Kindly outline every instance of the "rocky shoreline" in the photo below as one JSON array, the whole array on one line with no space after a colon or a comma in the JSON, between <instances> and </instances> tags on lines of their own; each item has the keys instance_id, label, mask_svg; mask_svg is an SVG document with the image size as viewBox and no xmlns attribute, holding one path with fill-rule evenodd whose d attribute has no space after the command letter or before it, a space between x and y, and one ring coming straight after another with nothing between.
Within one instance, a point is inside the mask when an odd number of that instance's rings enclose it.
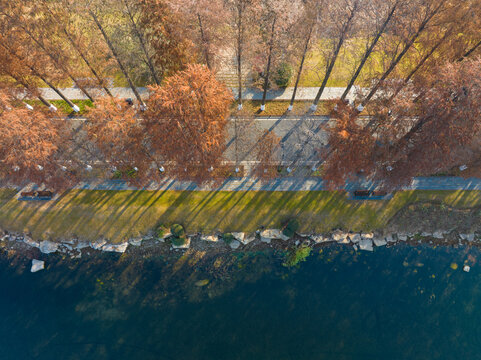
<instances>
[{"instance_id":1,"label":"rocky shoreline","mask_svg":"<svg viewBox=\"0 0 481 360\"><path fill-rule=\"evenodd\" d=\"M90 255L103 252L125 254L133 254L144 251L153 251L160 254L184 252L189 249L213 253L223 253L239 251L251 251L267 249L286 250L302 246L312 248L326 244L335 243L351 247L356 251L373 251L376 247L391 246L402 243L417 244L421 243L451 246L481 244L481 233L474 232L466 233L460 233L456 231L412 232L403 232L382 234L374 232L348 232L337 229L327 234L312 234L296 233L291 237L286 236L280 229L261 229L252 234L241 232L230 233L233 239L228 242L223 240L222 235L214 234L199 234L188 235L184 244L176 246L171 240L172 235L168 233L159 238L151 234L129 240L119 244L111 244L105 238L92 242L75 239L59 242L47 240L39 241L34 240L29 234L13 233L3 231L0 240L0 249L28 254L33 261L31 271L35 272L44 269L44 261L36 259L44 254L52 254L56 253L74 259L80 258L84 255Z\"/></svg>"}]
</instances>

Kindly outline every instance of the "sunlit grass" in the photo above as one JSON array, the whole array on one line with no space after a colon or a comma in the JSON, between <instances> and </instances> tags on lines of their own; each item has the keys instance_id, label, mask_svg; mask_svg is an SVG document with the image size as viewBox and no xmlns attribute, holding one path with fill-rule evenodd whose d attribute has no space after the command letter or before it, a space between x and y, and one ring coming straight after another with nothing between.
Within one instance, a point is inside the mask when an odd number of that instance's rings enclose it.
<instances>
[{"instance_id":1,"label":"sunlit grass","mask_svg":"<svg viewBox=\"0 0 481 360\"><path fill-rule=\"evenodd\" d=\"M116 242L145 233L160 223L179 223L184 225L188 233L203 232L225 232L240 231L253 232L261 226L272 227L280 227L282 222L289 218L296 217L300 223L300 232L325 232L338 227L355 231L380 229L400 210L407 205L417 202L432 201L460 208L473 208L481 205L481 191L406 191L396 193L391 200L381 201L356 201L348 200L344 192L313 191L309 192L268 192L262 191L240 192L144 191L100 191L72 190L64 194L59 200L52 202L22 202L12 198L14 192L3 189L0 193L0 226L14 231L31 231L36 238L68 238L74 236L91 240L104 237Z\"/></svg>"}]
</instances>

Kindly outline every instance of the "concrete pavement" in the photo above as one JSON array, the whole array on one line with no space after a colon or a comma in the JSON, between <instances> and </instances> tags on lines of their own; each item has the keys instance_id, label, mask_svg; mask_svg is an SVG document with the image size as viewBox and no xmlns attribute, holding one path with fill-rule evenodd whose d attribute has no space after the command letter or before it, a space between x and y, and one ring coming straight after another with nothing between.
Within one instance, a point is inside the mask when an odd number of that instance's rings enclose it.
<instances>
[{"instance_id":1,"label":"concrete pavement","mask_svg":"<svg viewBox=\"0 0 481 360\"><path fill-rule=\"evenodd\" d=\"M287 87L289 88L278 90L269 90L267 93L267 100L279 100L290 101L294 87ZM314 99L319 89L318 87L303 87L297 89L296 100L310 101ZM69 100L86 100L87 98L85 94L77 88L71 87L67 88L60 88L60 90ZM326 100L339 99L346 88L330 87L326 87L320 100ZM135 98L135 96L130 88L124 87L114 87L109 89L114 96L121 98ZM262 90L251 88L245 88L243 91L243 100L262 100ZM40 88L41 95L48 100L61 100L60 96L50 88ZM106 96L105 91L98 89L92 89L88 91L94 98L99 97ZM143 99L148 98L148 89L144 87L137 87L137 89ZM353 89L349 94L348 99L354 99L356 92L362 90L359 88ZM237 88L232 88L233 95L237 98L238 94Z\"/></svg>"}]
</instances>

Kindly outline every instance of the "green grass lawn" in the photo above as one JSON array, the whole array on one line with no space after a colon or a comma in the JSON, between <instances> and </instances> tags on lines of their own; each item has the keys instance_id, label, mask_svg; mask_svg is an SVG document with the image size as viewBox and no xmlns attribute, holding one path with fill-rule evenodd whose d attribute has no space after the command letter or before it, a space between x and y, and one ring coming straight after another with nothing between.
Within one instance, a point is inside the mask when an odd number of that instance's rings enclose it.
<instances>
[{"instance_id":1,"label":"green grass lawn","mask_svg":"<svg viewBox=\"0 0 481 360\"><path fill-rule=\"evenodd\" d=\"M262 226L278 228L285 219L297 216L301 225L300 232L324 232L336 228L355 231L381 229L402 207L416 202L433 201L460 208L469 208L481 206L481 191L407 191L396 193L393 199L384 201L352 201L347 199L345 193L321 191L300 192L222 192L160 191L106 191L72 190L62 195L59 200L51 202L21 202L13 198L14 192L7 190L0 190L0 226L9 230L31 232L36 239L63 239L75 236L85 239L93 240L103 236L114 242L120 242L127 238L143 234L160 223L180 223L184 225L188 233L221 231L226 232L239 231L252 232Z\"/></svg>"}]
</instances>

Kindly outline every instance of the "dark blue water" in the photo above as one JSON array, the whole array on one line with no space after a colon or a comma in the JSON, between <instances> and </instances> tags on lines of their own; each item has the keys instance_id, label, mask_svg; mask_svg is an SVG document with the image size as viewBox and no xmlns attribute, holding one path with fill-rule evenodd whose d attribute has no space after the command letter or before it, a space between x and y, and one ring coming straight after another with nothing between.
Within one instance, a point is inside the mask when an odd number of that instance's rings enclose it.
<instances>
[{"instance_id":1,"label":"dark blue water","mask_svg":"<svg viewBox=\"0 0 481 360\"><path fill-rule=\"evenodd\" d=\"M474 248L438 248L402 246L393 248L378 248L372 253L356 253L347 248L333 247L318 249L298 268L288 269L282 266L282 256L273 254L228 255L211 259L192 257L172 259L105 256L79 260L64 260L51 258L48 269L35 274L29 273L28 261L4 256L0 262L0 359L300 359L481 359L481 264L476 264L481 252ZM473 266L470 273L463 272L462 267L466 262ZM200 287L198 281L207 279L210 284Z\"/></svg>"}]
</instances>

